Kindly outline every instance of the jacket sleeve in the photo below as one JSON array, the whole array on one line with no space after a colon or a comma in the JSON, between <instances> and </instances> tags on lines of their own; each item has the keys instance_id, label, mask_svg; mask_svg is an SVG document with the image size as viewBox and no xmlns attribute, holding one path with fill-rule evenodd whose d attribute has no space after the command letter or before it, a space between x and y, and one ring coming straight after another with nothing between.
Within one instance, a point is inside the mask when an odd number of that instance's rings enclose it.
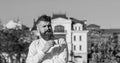
<instances>
[{"instance_id":1,"label":"jacket sleeve","mask_svg":"<svg viewBox=\"0 0 120 63\"><path fill-rule=\"evenodd\" d=\"M42 58L46 55L40 50L41 51L37 51L36 47L36 43L34 42L32 42L29 48L28 57L27 55L26 63L38 63L42 61Z\"/></svg>"},{"instance_id":2,"label":"jacket sleeve","mask_svg":"<svg viewBox=\"0 0 120 63\"><path fill-rule=\"evenodd\" d=\"M59 54L57 59L53 61L55 62L53 63L67 63L68 59L68 52L67 43L65 43L61 45L60 48L60 49L59 53L61 54Z\"/></svg>"}]
</instances>

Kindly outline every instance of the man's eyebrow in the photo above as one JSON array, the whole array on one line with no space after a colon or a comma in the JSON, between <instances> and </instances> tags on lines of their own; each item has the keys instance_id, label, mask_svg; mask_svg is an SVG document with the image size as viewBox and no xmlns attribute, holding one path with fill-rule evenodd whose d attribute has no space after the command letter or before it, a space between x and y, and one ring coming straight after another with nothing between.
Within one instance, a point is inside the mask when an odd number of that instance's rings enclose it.
<instances>
[{"instance_id":1,"label":"man's eyebrow","mask_svg":"<svg viewBox=\"0 0 120 63\"><path fill-rule=\"evenodd\" d=\"M51 24L48 24L48 26L51 26Z\"/></svg>"},{"instance_id":2,"label":"man's eyebrow","mask_svg":"<svg viewBox=\"0 0 120 63\"><path fill-rule=\"evenodd\" d=\"M48 25L44 25L43 27L47 26Z\"/></svg>"}]
</instances>

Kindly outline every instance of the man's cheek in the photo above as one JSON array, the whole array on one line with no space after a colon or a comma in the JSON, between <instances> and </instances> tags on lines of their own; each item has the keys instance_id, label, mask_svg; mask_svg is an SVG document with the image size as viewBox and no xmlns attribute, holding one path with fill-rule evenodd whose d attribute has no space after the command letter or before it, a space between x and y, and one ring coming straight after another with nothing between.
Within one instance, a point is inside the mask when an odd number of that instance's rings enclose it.
<instances>
[{"instance_id":1,"label":"man's cheek","mask_svg":"<svg viewBox=\"0 0 120 63\"><path fill-rule=\"evenodd\" d=\"M41 29L41 32L44 33L44 29Z\"/></svg>"}]
</instances>

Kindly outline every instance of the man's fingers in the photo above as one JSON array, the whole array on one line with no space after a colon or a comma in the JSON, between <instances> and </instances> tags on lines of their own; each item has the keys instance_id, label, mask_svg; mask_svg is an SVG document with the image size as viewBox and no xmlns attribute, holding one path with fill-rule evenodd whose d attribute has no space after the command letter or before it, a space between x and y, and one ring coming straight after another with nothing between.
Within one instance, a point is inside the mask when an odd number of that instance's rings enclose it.
<instances>
[{"instance_id":1,"label":"man's fingers","mask_svg":"<svg viewBox=\"0 0 120 63\"><path fill-rule=\"evenodd\" d=\"M62 38L60 38L59 41L60 44L65 44L65 40Z\"/></svg>"},{"instance_id":2,"label":"man's fingers","mask_svg":"<svg viewBox=\"0 0 120 63\"><path fill-rule=\"evenodd\" d=\"M52 40L48 41L48 42L50 46L54 46L54 42L55 41Z\"/></svg>"}]
</instances>

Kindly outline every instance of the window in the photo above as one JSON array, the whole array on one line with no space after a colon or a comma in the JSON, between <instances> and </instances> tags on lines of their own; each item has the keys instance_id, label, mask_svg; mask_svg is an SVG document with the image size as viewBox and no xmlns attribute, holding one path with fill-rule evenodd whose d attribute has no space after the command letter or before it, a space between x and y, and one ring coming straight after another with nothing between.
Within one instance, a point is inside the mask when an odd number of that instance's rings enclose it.
<instances>
[{"instance_id":1,"label":"window","mask_svg":"<svg viewBox=\"0 0 120 63\"><path fill-rule=\"evenodd\" d=\"M55 28L54 32L64 32L64 26L60 25L56 25L58 26L55 26Z\"/></svg>"},{"instance_id":2,"label":"window","mask_svg":"<svg viewBox=\"0 0 120 63\"><path fill-rule=\"evenodd\" d=\"M80 35L79 37L79 41L81 41L82 37Z\"/></svg>"},{"instance_id":3,"label":"window","mask_svg":"<svg viewBox=\"0 0 120 63\"><path fill-rule=\"evenodd\" d=\"M81 49L81 44L79 47L80 52L82 48Z\"/></svg>"},{"instance_id":4,"label":"window","mask_svg":"<svg viewBox=\"0 0 120 63\"><path fill-rule=\"evenodd\" d=\"M74 52L76 50L76 46L74 44Z\"/></svg>"},{"instance_id":5,"label":"window","mask_svg":"<svg viewBox=\"0 0 120 63\"><path fill-rule=\"evenodd\" d=\"M76 36L74 36L74 41L76 41Z\"/></svg>"},{"instance_id":6,"label":"window","mask_svg":"<svg viewBox=\"0 0 120 63\"><path fill-rule=\"evenodd\" d=\"M77 29L76 25L74 30L78 30Z\"/></svg>"},{"instance_id":7,"label":"window","mask_svg":"<svg viewBox=\"0 0 120 63\"><path fill-rule=\"evenodd\" d=\"M79 27L79 32L81 29L81 27Z\"/></svg>"}]
</instances>

